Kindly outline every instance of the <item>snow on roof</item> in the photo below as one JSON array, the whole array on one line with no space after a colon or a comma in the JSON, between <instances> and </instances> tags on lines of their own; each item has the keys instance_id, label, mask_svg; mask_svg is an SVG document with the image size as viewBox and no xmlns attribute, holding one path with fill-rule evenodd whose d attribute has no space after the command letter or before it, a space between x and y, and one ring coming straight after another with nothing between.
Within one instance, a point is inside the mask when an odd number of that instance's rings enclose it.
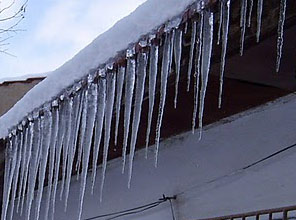
<instances>
[{"instance_id":1,"label":"snow on roof","mask_svg":"<svg viewBox=\"0 0 296 220\"><path fill-rule=\"evenodd\" d=\"M37 85L31 90L4 115L0 119L0 137L4 138L8 134L8 130L13 126L18 124L26 115L46 102L50 101L60 93L64 89L71 85L77 80L88 74L91 69L96 68L101 64L105 63L111 58L116 56L118 51L126 49L130 43L134 43L138 41L141 36L150 32L157 27L184 11L195 0L161 0L148 0L140 6L128 16L117 22L114 26L104 33L99 36L90 44L62 66L54 71L48 74L47 78Z\"/></svg>"},{"instance_id":2,"label":"snow on roof","mask_svg":"<svg viewBox=\"0 0 296 220\"><path fill-rule=\"evenodd\" d=\"M0 85L6 83L11 82L15 82L26 81L30 79L43 78L44 78L50 73L48 72L46 73L30 74L19 76L14 77L10 77L0 78Z\"/></svg>"}]
</instances>

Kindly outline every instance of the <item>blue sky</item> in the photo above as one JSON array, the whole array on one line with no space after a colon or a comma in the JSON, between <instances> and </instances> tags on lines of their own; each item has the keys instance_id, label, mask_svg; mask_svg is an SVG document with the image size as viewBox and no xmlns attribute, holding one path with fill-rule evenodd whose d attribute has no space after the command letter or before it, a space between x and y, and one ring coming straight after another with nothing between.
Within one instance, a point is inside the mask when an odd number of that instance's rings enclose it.
<instances>
[{"instance_id":1,"label":"blue sky","mask_svg":"<svg viewBox=\"0 0 296 220\"><path fill-rule=\"evenodd\" d=\"M29 0L25 18L18 27L26 30L17 33L9 42L8 52L16 56L14 57L3 54L0 54L0 78L13 77L30 74L47 72L54 70L70 59L100 34L104 32L112 26L123 17L126 16L146 0L92 0L88 1L78 0ZM1 0L0 5L3 9L4 4L8 4L13 0ZM16 0L17 3L23 0Z\"/></svg>"}]
</instances>

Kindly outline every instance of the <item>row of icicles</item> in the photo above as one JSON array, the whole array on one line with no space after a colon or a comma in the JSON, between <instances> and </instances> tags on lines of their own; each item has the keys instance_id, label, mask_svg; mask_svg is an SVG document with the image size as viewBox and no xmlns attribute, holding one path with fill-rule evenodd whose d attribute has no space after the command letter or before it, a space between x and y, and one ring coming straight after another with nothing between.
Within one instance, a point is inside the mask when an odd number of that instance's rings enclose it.
<instances>
[{"instance_id":1,"label":"row of icicles","mask_svg":"<svg viewBox=\"0 0 296 220\"><path fill-rule=\"evenodd\" d=\"M44 193L45 207L43 219L54 218L60 162L62 158L62 179L60 185L60 198L64 197L66 211L75 154L79 156L76 165L76 171L80 171L81 183L79 198L78 219L81 219L92 141L94 140L91 181L93 191L96 179L96 171L101 140L103 137L103 157L100 201L102 199L108 155L113 109L115 109L115 145L117 141L121 103L124 102L124 135L122 156L123 160L122 172L125 171L127 149L129 133L131 135L128 173L128 188L131 184L133 162L136 145L145 85L145 81L149 79L149 101L148 122L146 140L146 158L151 127L158 70L161 68L160 97L157 120L155 146L155 167L157 163L161 126L166 102L167 80L174 61L175 67L175 91L174 108L177 106L178 89L182 48L183 33L186 29L178 28L179 24L165 29L162 56L162 63L159 63L159 46L152 43L153 37L147 41L140 44L149 50L142 50L136 55L134 49L127 50L126 57L127 62L126 66L118 66L108 65L103 69L89 74L84 86L82 82L74 85L72 89L51 103L44 105L42 111L35 111L15 129L10 134L7 140L2 215L2 220L13 220L13 213L19 213L24 219L29 220L32 209L33 198L35 202L35 214L32 219L39 219L41 201ZM192 125L192 132L196 127L196 119L198 114L199 122L198 126L201 138L204 105L212 52L213 38L213 13L205 8L200 13L199 20L192 23L191 42L187 77L189 90L192 69L194 73L194 105ZM218 36L218 43L222 44L219 105L221 108L221 101L225 60L228 37L230 13L230 0L220 0L220 18ZM243 53L243 49L246 26L250 26L253 7L253 0L241 0L241 54ZM281 0L279 26L277 72L279 68L283 41L283 29L285 17L286 0ZM263 0L258 0L257 15L257 41L260 35ZM48 182L47 191L43 193L46 178ZM38 182L37 194L34 199L34 189ZM135 107L132 115L132 105ZM199 9L202 2L198 2Z\"/></svg>"}]
</instances>

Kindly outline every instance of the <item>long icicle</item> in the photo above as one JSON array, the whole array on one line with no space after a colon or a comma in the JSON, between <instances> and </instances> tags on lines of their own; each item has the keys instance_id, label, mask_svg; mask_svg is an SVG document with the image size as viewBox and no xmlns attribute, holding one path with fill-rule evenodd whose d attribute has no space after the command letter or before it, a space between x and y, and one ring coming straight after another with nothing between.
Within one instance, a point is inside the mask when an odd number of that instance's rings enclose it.
<instances>
[{"instance_id":1,"label":"long icicle","mask_svg":"<svg viewBox=\"0 0 296 220\"><path fill-rule=\"evenodd\" d=\"M175 110L177 106L178 92L179 83L180 75L181 57L182 55L182 44L183 32L181 29L177 29L176 32L175 36L174 49L174 54L176 70L175 88L174 106Z\"/></svg>"},{"instance_id":2,"label":"long icicle","mask_svg":"<svg viewBox=\"0 0 296 220\"><path fill-rule=\"evenodd\" d=\"M111 73L113 72L107 74L107 88L106 103L106 107L104 124L105 128L104 137L104 147L103 156L102 175L100 191L100 202L102 202L103 194L103 190L107 165L109 147L111 128L112 117L114 101L115 89L115 73Z\"/></svg>"},{"instance_id":3,"label":"long icicle","mask_svg":"<svg viewBox=\"0 0 296 220\"><path fill-rule=\"evenodd\" d=\"M146 136L146 147L145 156L147 160L148 154L148 150L149 140L151 128L153 112L154 105L155 99L155 91L157 75L158 71L157 72L158 62L158 55L159 49L158 45L156 45L152 44L150 48L149 75L149 103L148 118L148 122Z\"/></svg>"},{"instance_id":4,"label":"long icicle","mask_svg":"<svg viewBox=\"0 0 296 220\"><path fill-rule=\"evenodd\" d=\"M48 218L49 211L50 205L50 198L52 189L54 173L55 156L56 146L56 141L58 133L58 116L59 118L57 106L52 106L52 129L50 143L50 147L49 152L50 150L49 163L49 169L48 182L46 199L45 206L45 211L44 220L47 220Z\"/></svg>"},{"instance_id":5,"label":"long icicle","mask_svg":"<svg viewBox=\"0 0 296 220\"><path fill-rule=\"evenodd\" d=\"M67 209L69 192L70 190L70 185L72 173L73 162L76 150L77 139L80 122L81 110L80 112L81 106L81 90L73 99L73 109L71 113L71 119L72 117L71 124L71 130L69 146L68 153L67 173L66 174L65 193L65 204L64 211L68 210Z\"/></svg>"},{"instance_id":6,"label":"long icicle","mask_svg":"<svg viewBox=\"0 0 296 220\"><path fill-rule=\"evenodd\" d=\"M248 22L248 26L250 29L252 20L252 15L254 4L254 0L248 0L251 1L249 3L249 7Z\"/></svg>"},{"instance_id":7,"label":"long icicle","mask_svg":"<svg viewBox=\"0 0 296 220\"><path fill-rule=\"evenodd\" d=\"M125 72L125 68L124 66L120 66L118 69L117 80L116 87L117 85L116 92L116 117L115 134L115 145L117 145L118 134L119 124L120 115L121 103L122 95L124 80Z\"/></svg>"},{"instance_id":8,"label":"long icicle","mask_svg":"<svg viewBox=\"0 0 296 220\"><path fill-rule=\"evenodd\" d=\"M21 131L17 134L18 144L18 148L16 164L13 180L11 199L10 212L9 219L12 220L13 218L14 211L14 207L16 196L17 189L18 183L20 166L21 160L25 159L20 157L22 157L21 152L22 154L23 144L24 139L23 141L24 136L23 131Z\"/></svg>"},{"instance_id":9,"label":"long icicle","mask_svg":"<svg viewBox=\"0 0 296 220\"><path fill-rule=\"evenodd\" d=\"M203 115L205 98L210 67L212 51L213 33L213 25L214 27L213 18L213 13L205 9L202 13L204 14L203 35L203 42L201 68L201 90L200 94L199 115L199 123L200 137L199 136L200 140L202 135L203 119Z\"/></svg>"},{"instance_id":10,"label":"long icicle","mask_svg":"<svg viewBox=\"0 0 296 220\"><path fill-rule=\"evenodd\" d=\"M7 217L6 216L7 209L6 205L6 203L8 207L8 204L9 201L8 194L9 189L8 191L9 186L8 183L10 178L8 177L12 174L10 174L11 164L11 158L12 144L11 139L6 138L8 139L6 140L5 157L5 162L4 179L3 190L2 203L1 216L1 220L2 220Z\"/></svg>"},{"instance_id":11,"label":"long icicle","mask_svg":"<svg viewBox=\"0 0 296 220\"><path fill-rule=\"evenodd\" d=\"M133 163L134 156L137 138L140 121L142 106L144 92L145 84L146 73L147 63L147 54L145 53L140 53L138 54L137 67L137 78L135 96L135 104L133 114L132 130L131 139L130 149L129 162L128 184L128 188L130 188L131 182Z\"/></svg>"},{"instance_id":12,"label":"long icicle","mask_svg":"<svg viewBox=\"0 0 296 220\"><path fill-rule=\"evenodd\" d=\"M257 11L257 26L256 39L258 44L260 40L261 27L262 21L262 19L263 5L263 1L265 0L258 0Z\"/></svg>"},{"instance_id":13,"label":"long icicle","mask_svg":"<svg viewBox=\"0 0 296 220\"><path fill-rule=\"evenodd\" d=\"M64 119L65 121L66 119L66 128L64 140L62 148L63 159L62 168L62 176L61 183L60 196L60 200L62 200L62 198L64 190L66 175L67 164L69 161L69 146L71 138L71 133L72 129L71 122L73 119L73 113L72 115L73 109L73 98L71 97L69 97L66 103L67 103L66 113Z\"/></svg>"},{"instance_id":14,"label":"long icicle","mask_svg":"<svg viewBox=\"0 0 296 220\"><path fill-rule=\"evenodd\" d=\"M199 83L200 81L200 67L201 59L202 45L203 27L203 14L200 14L200 18L198 27L199 27L198 31L198 35L196 44L197 44L196 48L196 52L195 75L195 81L194 100L194 105L192 121L192 132L194 135L196 124L196 120L198 108L199 89L200 89Z\"/></svg>"},{"instance_id":15,"label":"long icicle","mask_svg":"<svg viewBox=\"0 0 296 220\"><path fill-rule=\"evenodd\" d=\"M225 69L225 65L227 49L228 37L229 29L230 11L230 0L226 0L224 5L223 8L223 27L222 46L221 58L220 69L220 84L219 91L218 108L221 108L222 102L223 84L224 73Z\"/></svg>"},{"instance_id":16,"label":"long icicle","mask_svg":"<svg viewBox=\"0 0 296 220\"><path fill-rule=\"evenodd\" d=\"M286 8L287 0L281 0L280 7L279 19L278 28L277 46L277 55L276 68L276 72L278 73L280 69L281 59L282 55L282 51L284 39L284 28L286 13Z\"/></svg>"},{"instance_id":17,"label":"long icicle","mask_svg":"<svg viewBox=\"0 0 296 220\"><path fill-rule=\"evenodd\" d=\"M240 56L242 56L244 52L244 44L245 38L246 24L247 20L246 22L247 16L247 0L241 0L241 13L240 11L241 15L240 22L241 31L240 46Z\"/></svg>"},{"instance_id":18,"label":"long icicle","mask_svg":"<svg viewBox=\"0 0 296 220\"><path fill-rule=\"evenodd\" d=\"M130 123L131 111L133 95L134 90L135 78L135 72L136 66L134 58L128 57L127 60L127 66L125 84L125 101L124 120L124 138L122 155L123 159L122 166L122 173L124 173L126 160L126 156L127 144L128 140Z\"/></svg>"},{"instance_id":19,"label":"long icicle","mask_svg":"<svg viewBox=\"0 0 296 220\"><path fill-rule=\"evenodd\" d=\"M220 0L219 3L219 21L218 34L217 41L217 45L220 45L221 35L222 28L223 18L223 8L224 0Z\"/></svg>"},{"instance_id":20,"label":"long icicle","mask_svg":"<svg viewBox=\"0 0 296 220\"><path fill-rule=\"evenodd\" d=\"M196 21L193 21L192 24L191 41L190 51L189 60L188 68L187 79L187 92L189 92L190 88L191 75L193 63L194 50L196 38Z\"/></svg>"},{"instance_id":21,"label":"long icicle","mask_svg":"<svg viewBox=\"0 0 296 220\"><path fill-rule=\"evenodd\" d=\"M95 122L97 107L97 84L93 82L93 76L89 75L88 80L88 88L86 94L86 109L84 110L87 116L86 118L85 129L85 133L83 143L84 143L83 147L83 151L82 172L80 189L79 198L78 219L79 220L81 220L82 210L83 206L87 175L91 145L93 133L93 130Z\"/></svg>"},{"instance_id":22,"label":"long icicle","mask_svg":"<svg viewBox=\"0 0 296 220\"><path fill-rule=\"evenodd\" d=\"M44 183L45 179L46 167L48 159L48 155L51 137L52 127L52 114L49 110L45 110L44 115L41 119L41 123L43 124L43 130L42 128L43 134L42 133L43 137L41 148L42 151L40 167L39 172L38 191L36 202L35 216L35 220L39 220L41 202L42 198Z\"/></svg>"},{"instance_id":23,"label":"long icicle","mask_svg":"<svg viewBox=\"0 0 296 220\"><path fill-rule=\"evenodd\" d=\"M170 57L170 45L171 47L170 38L170 33L166 33L164 45L163 50L162 69L161 72L161 84L160 99L158 115L156 130L155 146L155 167L157 167L158 159L159 148L160 134L162 122L164 111L165 103L166 99L167 79L169 69Z\"/></svg>"},{"instance_id":24,"label":"long icicle","mask_svg":"<svg viewBox=\"0 0 296 220\"><path fill-rule=\"evenodd\" d=\"M94 145L93 156L92 173L92 177L91 181L92 183L91 193L93 194L94 187L96 178L97 168L97 163L100 150L100 146L103 128L105 112L106 100L106 80L107 79L101 78L98 83L98 101L97 112L95 130L95 136Z\"/></svg>"}]
</instances>

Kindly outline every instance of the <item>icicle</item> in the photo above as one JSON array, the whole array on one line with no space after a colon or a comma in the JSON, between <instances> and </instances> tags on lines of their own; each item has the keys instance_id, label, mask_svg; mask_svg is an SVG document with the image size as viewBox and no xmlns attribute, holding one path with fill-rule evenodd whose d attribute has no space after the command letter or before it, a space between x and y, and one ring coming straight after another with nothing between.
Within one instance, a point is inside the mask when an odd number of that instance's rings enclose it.
<instances>
[{"instance_id":1,"label":"icicle","mask_svg":"<svg viewBox=\"0 0 296 220\"><path fill-rule=\"evenodd\" d=\"M32 148L31 159L29 167L29 172L28 187L26 208L25 219L28 220L30 219L31 208L34 195L35 184L36 182L37 176L38 158L39 154L38 150L41 146L41 137L40 133L41 131L40 118L38 118L38 114L34 116L33 131L33 137Z\"/></svg>"},{"instance_id":2,"label":"icicle","mask_svg":"<svg viewBox=\"0 0 296 220\"><path fill-rule=\"evenodd\" d=\"M14 174L13 179L12 194L11 198L10 213L9 219L12 220L13 218L14 211L14 207L16 195L18 183L20 166L22 158L23 145L24 137L23 131L20 131L18 135L17 136L17 141L18 147L17 145L18 150L17 154L16 165Z\"/></svg>"},{"instance_id":3,"label":"icicle","mask_svg":"<svg viewBox=\"0 0 296 220\"><path fill-rule=\"evenodd\" d=\"M251 27L252 18L252 14L254 2L254 0L248 0L250 1L249 6L249 12L248 23L248 27Z\"/></svg>"},{"instance_id":4,"label":"icicle","mask_svg":"<svg viewBox=\"0 0 296 220\"><path fill-rule=\"evenodd\" d=\"M228 35L229 29L230 11L230 0L228 0L225 3L224 7L223 5L223 27L222 46L221 58L220 69L220 84L219 93L218 108L221 108L222 100L223 86L223 82L225 66L226 55L227 49Z\"/></svg>"},{"instance_id":5,"label":"icicle","mask_svg":"<svg viewBox=\"0 0 296 220\"><path fill-rule=\"evenodd\" d=\"M128 184L128 188L130 188L131 182L133 163L134 156L137 138L140 121L144 91L145 85L146 72L147 64L147 54L145 53L140 53L139 55L138 53L137 68L137 78L135 96L135 104L133 114L132 132L131 139L130 151L129 160L129 165Z\"/></svg>"},{"instance_id":6,"label":"icicle","mask_svg":"<svg viewBox=\"0 0 296 220\"><path fill-rule=\"evenodd\" d=\"M246 29L247 9L247 0L241 0L241 16L240 23L241 31L240 48L240 54L242 57L244 50L245 33Z\"/></svg>"},{"instance_id":7,"label":"icicle","mask_svg":"<svg viewBox=\"0 0 296 220\"><path fill-rule=\"evenodd\" d=\"M276 68L276 72L278 73L280 69L281 59L282 55L282 51L284 39L284 28L286 12L286 8L287 0L281 0L280 9L279 21L278 25L278 29L277 46L277 55Z\"/></svg>"},{"instance_id":8,"label":"icicle","mask_svg":"<svg viewBox=\"0 0 296 220\"><path fill-rule=\"evenodd\" d=\"M122 173L124 173L126 160L126 153L128 138L129 133L130 121L132 103L133 95L135 80L135 68L136 70L135 64L136 66L135 61L133 58L129 57L127 59L127 64L125 88L125 101L124 120L124 136L123 149L122 156L123 158Z\"/></svg>"},{"instance_id":9,"label":"icicle","mask_svg":"<svg viewBox=\"0 0 296 220\"><path fill-rule=\"evenodd\" d=\"M44 183L45 179L46 167L48 159L48 155L51 137L52 127L52 115L49 109L48 110L46 109L44 113L44 116L40 119L42 120L41 122L43 129L42 128L43 134L42 133L43 137L41 148L42 153L41 156L41 160L39 174L38 188L38 192L36 200L35 220L39 219L40 212L40 208L43 191Z\"/></svg>"},{"instance_id":10,"label":"icicle","mask_svg":"<svg viewBox=\"0 0 296 220\"><path fill-rule=\"evenodd\" d=\"M261 30L262 18L263 4L263 0L258 0L257 11L257 32L256 34L257 44L260 40L260 34Z\"/></svg>"},{"instance_id":11,"label":"icicle","mask_svg":"<svg viewBox=\"0 0 296 220\"><path fill-rule=\"evenodd\" d=\"M62 174L61 185L60 196L60 200L62 200L62 198L64 190L65 180L66 176L67 164L69 162L69 158L68 155L70 155L69 152L69 147L71 136L72 126L71 126L73 118L73 98L69 97L66 101L66 111L64 119L66 122L66 128L65 135L62 147L63 160L62 167Z\"/></svg>"},{"instance_id":12,"label":"icicle","mask_svg":"<svg viewBox=\"0 0 296 220\"><path fill-rule=\"evenodd\" d=\"M79 175L81 163L82 157L83 142L85 133L86 119L87 115L86 114L85 108L86 110L86 103L87 103L85 99L85 94L83 94L83 102L84 104L82 109L81 127L79 139L80 141L78 147L78 156L76 164L77 177L77 181L79 179Z\"/></svg>"},{"instance_id":13,"label":"icicle","mask_svg":"<svg viewBox=\"0 0 296 220\"><path fill-rule=\"evenodd\" d=\"M17 213L19 212L20 202L22 198L22 194L23 184L25 173L26 172L25 169L27 157L27 149L28 145L27 144L29 129L24 127L23 130L24 133L23 146L21 159L21 163L20 168L21 166L20 177L20 181L18 189L18 197L16 209ZM23 120L23 126L25 126L25 122Z\"/></svg>"},{"instance_id":14,"label":"icicle","mask_svg":"<svg viewBox=\"0 0 296 220\"><path fill-rule=\"evenodd\" d=\"M105 126L104 135L104 147L103 156L102 175L100 191L100 202L102 202L103 190L105 178L107 163L108 158L109 142L110 138L111 126L112 117L114 101L115 89L115 81L116 77L114 73L108 73L107 76L107 87L106 102L105 113L104 128Z\"/></svg>"},{"instance_id":15,"label":"icicle","mask_svg":"<svg viewBox=\"0 0 296 220\"><path fill-rule=\"evenodd\" d=\"M193 21L192 24L191 41L190 51L189 60L188 68L187 79L187 92L189 92L190 86L191 76L193 61L194 50L196 38L196 21Z\"/></svg>"},{"instance_id":16,"label":"icicle","mask_svg":"<svg viewBox=\"0 0 296 220\"><path fill-rule=\"evenodd\" d=\"M60 165L62 145L64 137L65 130L65 126L66 122L64 119L65 109L65 103L61 103L60 105L60 109L57 109L58 113L58 120L57 118L58 124L58 133L56 147L55 161L55 165L54 180L52 192L51 197L51 205L52 211L51 209L52 217L53 218L55 210L55 202L57 187L59 175Z\"/></svg>"},{"instance_id":17,"label":"icicle","mask_svg":"<svg viewBox=\"0 0 296 220\"><path fill-rule=\"evenodd\" d=\"M54 107L53 105L52 114L52 129L50 141L50 146L49 153L50 151L49 162L49 172L48 179L47 194L45 206L45 213L44 220L46 220L48 219L48 215L50 204L50 199L53 181L54 171L55 156L56 144L57 143L56 141L58 134L58 119L59 115L58 114L58 110L55 105Z\"/></svg>"},{"instance_id":18,"label":"icicle","mask_svg":"<svg viewBox=\"0 0 296 220\"><path fill-rule=\"evenodd\" d=\"M73 109L71 115L72 120L71 121L71 128L69 148L68 155L67 171L65 189L65 206L64 211L66 211L68 202L68 197L70 188L70 184L72 172L73 163L74 157L76 150L77 139L80 121L81 111L81 93L78 93L73 99Z\"/></svg>"},{"instance_id":19,"label":"icicle","mask_svg":"<svg viewBox=\"0 0 296 220\"><path fill-rule=\"evenodd\" d=\"M23 186L22 190L20 214L22 215L23 211L24 203L26 197L25 196L26 191L28 184L29 162L30 163L31 160L33 139L34 127L34 123L33 125L32 119L33 118L29 117L28 131L27 146L26 153L25 170L24 178L23 182Z\"/></svg>"},{"instance_id":20,"label":"icicle","mask_svg":"<svg viewBox=\"0 0 296 220\"><path fill-rule=\"evenodd\" d=\"M175 38L174 49L174 53L176 69L175 89L174 106L175 109L177 106L178 89L180 74L181 55L182 53L182 37L183 33L181 29L177 29L176 31Z\"/></svg>"},{"instance_id":21,"label":"icicle","mask_svg":"<svg viewBox=\"0 0 296 220\"><path fill-rule=\"evenodd\" d=\"M207 86L209 72L210 70L210 66L212 50L213 34L213 24L214 26L213 19L213 13L209 11L206 10L202 12L204 17L203 32L203 42L201 68L201 90L200 94L199 115L199 120L200 138L201 140L203 122L203 118L204 104Z\"/></svg>"},{"instance_id":22,"label":"icicle","mask_svg":"<svg viewBox=\"0 0 296 220\"><path fill-rule=\"evenodd\" d=\"M163 114L164 114L164 110L166 98L167 78L169 67L169 63L170 43L170 34L166 33L163 51L162 69L161 72L161 84L160 99L158 115L156 131L155 146L156 144L155 153L155 165L157 168L158 156L159 146L160 136Z\"/></svg>"},{"instance_id":23,"label":"icicle","mask_svg":"<svg viewBox=\"0 0 296 220\"><path fill-rule=\"evenodd\" d=\"M117 93L116 102L116 118L115 135L115 145L117 145L118 133L119 122L120 116L121 103L124 80L125 72L125 67L121 66L123 67L119 67L118 73L117 76L117 81L116 86L117 84L116 95Z\"/></svg>"},{"instance_id":24,"label":"icicle","mask_svg":"<svg viewBox=\"0 0 296 220\"><path fill-rule=\"evenodd\" d=\"M2 220L7 217L6 216L7 209L6 204L8 205L9 199L7 195L8 193L8 189L9 185L8 185L10 173L11 161L11 153L12 147L11 140L6 140L5 157L5 162L4 179L3 190L2 203L1 216L1 220Z\"/></svg>"},{"instance_id":25,"label":"icicle","mask_svg":"<svg viewBox=\"0 0 296 220\"><path fill-rule=\"evenodd\" d=\"M1 220L6 220L7 212L9 201L11 190L12 183L14 175L17 159L17 148L16 137L14 134L11 139L9 141L8 153L7 154L8 161L6 161L6 164L8 164L7 170L5 171L8 171L5 179L6 183L5 184L5 188L3 194L2 213Z\"/></svg>"},{"instance_id":26,"label":"icicle","mask_svg":"<svg viewBox=\"0 0 296 220\"><path fill-rule=\"evenodd\" d=\"M224 0L220 0L219 3L219 23L218 34L217 41L217 45L220 45L221 34L223 19L223 8Z\"/></svg>"},{"instance_id":27,"label":"icicle","mask_svg":"<svg viewBox=\"0 0 296 220\"><path fill-rule=\"evenodd\" d=\"M150 48L150 55L149 74L149 103L148 118L148 122L146 136L146 149L145 156L147 160L148 152L149 139L151 128L151 127L153 112L155 97L155 89L156 85L158 61L158 57L159 47L156 45L152 44Z\"/></svg>"},{"instance_id":28,"label":"icicle","mask_svg":"<svg viewBox=\"0 0 296 220\"><path fill-rule=\"evenodd\" d=\"M195 72L195 80L194 87L195 85L194 94L194 105L192 121L192 133L194 134L195 129L196 125L196 119L198 107L199 90L200 72L201 55L202 49L203 26L203 22L204 18L203 19L203 14L200 14L200 18L198 27L199 27L198 31L198 35L196 45L196 53Z\"/></svg>"},{"instance_id":29,"label":"icicle","mask_svg":"<svg viewBox=\"0 0 296 220\"><path fill-rule=\"evenodd\" d=\"M79 198L78 219L79 220L81 219L83 205L85 190L87 173L88 169L90 151L91 147L91 143L93 134L93 130L96 116L97 106L97 84L92 82L93 78L90 74L88 79L89 81L88 89L86 93L86 97L85 101L86 103L87 109L84 110L86 115L85 132L83 143L83 151L82 172L80 190Z\"/></svg>"},{"instance_id":30,"label":"icicle","mask_svg":"<svg viewBox=\"0 0 296 220\"><path fill-rule=\"evenodd\" d=\"M170 50L170 54L169 63L170 61L169 65L169 69L168 78L171 73L172 66L173 60L174 45L175 37L175 29L172 29L171 32L171 39L170 43L171 42Z\"/></svg>"},{"instance_id":31,"label":"icicle","mask_svg":"<svg viewBox=\"0 0 296 220\"><path fill-rule=\"evenodd\" d=\"M95 140L93 154L92 174L92 180L91 178L92 186L91 192L93 195L94 186L96 178L97 167L97 163L100 149L100 145L101 141L102 133L103 128L105 111L106 99L106 80L105 78L101 78L98 83L98 101L97 112L95 128ZM121 74L120 71L119 74Z\"/></svg>"}]
</instances>

